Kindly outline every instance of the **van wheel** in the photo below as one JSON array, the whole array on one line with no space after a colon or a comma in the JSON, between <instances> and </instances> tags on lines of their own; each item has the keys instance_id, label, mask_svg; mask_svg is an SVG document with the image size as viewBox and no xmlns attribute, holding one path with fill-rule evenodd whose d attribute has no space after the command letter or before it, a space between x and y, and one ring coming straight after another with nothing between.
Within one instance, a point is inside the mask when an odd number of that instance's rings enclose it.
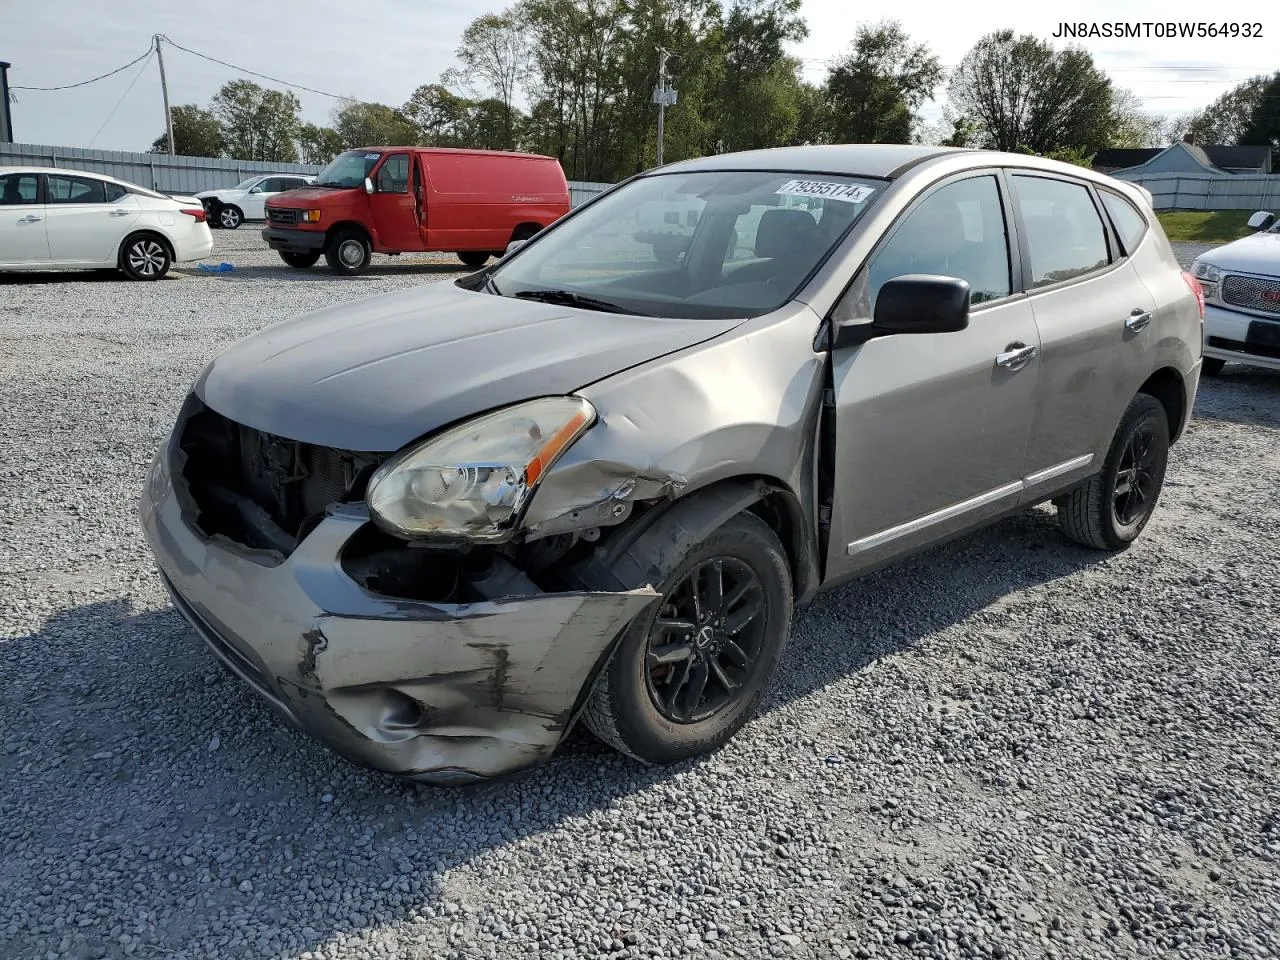
<instances>
[{"instance_id":1,"label":"van wheel","mask_svg":"<svg viewBox=\"0 0 1280 960\"><path fill-rule=\"evenodd\" d=\"M730 519L700 542L692 544L675 514L658 521L608 567L581 574L591 589L622 591L646 586L645 571L659 570L662 601L628 628L586 703L582 717L596 736L623 753L648 764L670 763L719 749L754 715L776 672L791 627L792 585L788 560L773 530L755 515L745 512ZM687 544L683 552L670 549L677 543Z\"/></svg>"},{"instance_id":2,"label":"van wheel","mask_svg":"<svg viewBox=\"0 0 1280 960\"><path fill-rule=\"evenodd\" d=\"M237 207L233 205L227 205L220 208L218 214L218 222L221 228L232 230L237 229L242 223L244 218L241 210Z\"/></svg>"},{"instance_id":3,"label":"van wheel","mask_svg":"<svg viewBox=\"0 0 1280 960\"><path fill-rule=\"evenodd\" d=\"M325 249L325 257L330 268L335 272L345 276L354 276L362 273L368 268L371 258L371 247L368 239L363 233L353 229L344 229L336 232L330 239Z\"/></svg>"},{"instance_id":4,"label":"van wheel","mask_svg":"<svg viewBox=\"0 0 1280 960\"><path fill-rule=\"evenodd\" d=\"M465 266L472 268L478 268L482 266L487 262L491 255L490 253L479 251L464 251L458 253L458 257Z\"/></svg>"},{"instance_id":5,"label":"van wheel","mask_svg":"<svg viewBox=\"0 0 1280 960\"><path fill-rule=\"evenodd\" d=\"M299 269L305 269L314 266L318 261L321 255L319 251L311 251L303 253L295 253L283 251L279 251L282 260L291 267Z\"/></svg>"},{"instance_id":6,"label":"van wheel","mask_svg":"<svg viewBox=\"0 0 1280 960\"><path fill-rule=\"evenodd\" d=\"M1162 488L1169 453L1169 425L1163 405L1150 395L1139 394L1131 402L1116 432L1102 471L1061 499L1058 506L1059 523L1066 536L1077 543L1099 550L1118 551L1126 549L1140 534L1152 515Z\"/></svg>"}]
</instances>

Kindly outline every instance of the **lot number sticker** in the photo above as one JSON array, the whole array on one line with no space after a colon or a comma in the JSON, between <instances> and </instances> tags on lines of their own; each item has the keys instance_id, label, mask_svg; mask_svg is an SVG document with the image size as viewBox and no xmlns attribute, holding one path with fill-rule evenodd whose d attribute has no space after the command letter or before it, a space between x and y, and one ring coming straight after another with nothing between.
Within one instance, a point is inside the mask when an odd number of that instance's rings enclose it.
<instances>
[{"instance_id":1,"label":"lot number sticker","mask_svg":"<svg viewBox=\"0 0 1280 960\"><path fill-rule=\"evenodd\" d=\"M775 192L780 195L787 195L829 199L855 203L862 202L875 192L875 188L863 185L807 180L789 180Z\"/></svg>"}]
</instances>

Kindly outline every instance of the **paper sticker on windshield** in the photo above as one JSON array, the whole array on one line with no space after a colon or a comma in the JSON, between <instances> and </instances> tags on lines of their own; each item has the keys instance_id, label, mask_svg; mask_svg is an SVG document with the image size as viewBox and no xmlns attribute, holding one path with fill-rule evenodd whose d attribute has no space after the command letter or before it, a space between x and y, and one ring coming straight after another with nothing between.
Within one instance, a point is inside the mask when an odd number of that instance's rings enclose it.
<instances>
[{"instance_id":1,"label":"paper sticker on windshield","mask_svg":"<svg viewBox=\"0 0 1280 960\"><path fill-rule=\"evenodd\" d=\"M808 180L789 180L775 192L780 195L787 195L829 199L853 203L862 202L875 192L875 188L864 185Z\"/></svg>"},{"instance_id":2,"label":"paper sticker on windshield","mask_svg":"<svg viewBox=\"0 0 1280 960\"><path fill-rule=\"evenodd\" d=\"M376 160L380 157L380 153L369 153L364 156L364 160Z\"/></svg>"}]
</instances>

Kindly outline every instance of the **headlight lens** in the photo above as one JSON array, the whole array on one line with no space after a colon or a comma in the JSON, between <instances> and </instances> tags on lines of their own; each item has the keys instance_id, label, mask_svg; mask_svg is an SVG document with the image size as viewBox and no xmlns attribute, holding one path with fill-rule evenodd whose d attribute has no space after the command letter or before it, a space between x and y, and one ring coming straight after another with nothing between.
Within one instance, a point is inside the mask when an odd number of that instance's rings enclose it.
<instances>
[{"instance_id":1,"label":"headlight lens","mask_svg":"<svg viewBox=\"0 0 1280 960\"><path fill-rule=\"evenodd\" d=\"M388 461L373 474L366 497L374 521L400 535L499 541L507 539L516 520L542 476L565 450L596 421L595 411L587 401L576 397L555 397L530 401L474 419Z\"/></svg>"},{"instance_id":2,"label":"headlight lens","mask_svg":"<svg viewBox=\"0 0 1280 960\"><path fill-rule=\"evenodd\" d=\"M1221 278L1222 273L1219 268L1209 263L1201 261L1197 261L1194 265L1194 273L1197 278L1203 281L1218 282Z\"/></svg>"}]
</instances>

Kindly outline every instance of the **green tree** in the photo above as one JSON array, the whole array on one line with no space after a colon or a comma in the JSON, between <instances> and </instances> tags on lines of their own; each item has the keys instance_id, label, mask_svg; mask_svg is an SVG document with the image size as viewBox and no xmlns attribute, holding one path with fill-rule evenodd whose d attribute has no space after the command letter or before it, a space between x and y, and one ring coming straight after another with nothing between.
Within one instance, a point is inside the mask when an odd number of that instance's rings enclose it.
<instances>
[{"instance_id":1,"label":"green tree","mask_svg":"<svg viewBox=\"0 0 1280 960\"><path fill-rule=\"evenodd\" d=\"M327 164L344 149L341 137L333 128L304 123L300 127L297 139L303 163Z\"/></svg>"},{"instance_id":2,"label":"green tree","mask_svg":"<svg viewBox=\"0 0 1280 960\"><path fill-rule=\"evenodd\" d=\"M417 88L399 112L415 127L417 142L430 146L459 146L466 134L466 126L472 105L470 100L453 93L440 83L423 85Z\"/></svg>"},{"instance_id":3,"label":"green tree","mask_svg":"<svg viewBox=\"0 0 1280 960\"><path fill-rule=\"evenodd\" d=\"M1191 133L1198 144L1233 145L1241 143L1246 130L1249 126L1256 106L1266 86L1272 79L1271 75L1262 74L1247 79L1221 95L1205 107L1188 115L1179 117L1168 131L1170 141L1180 139L1186 133Z\"/></svg>"},{"instance_id":4,"label":"green tree","mask_svg":"<svg viewBox=\"0 0 1280 960\"><path fill-rule=\"evenodd\" d=\"M515 145L519 117L515 100L528 72L530 55L527 25L523 21L517 8L498 14L486 14L471 22L464 31L456 54L461 64L460 77L469 84L477 84L491 96L485 99L501 104L502 134L494 144L498 149L512 149Z\"/></svg>"},{"instance_id":5,"label":"green tree","mask_svg":"<svg viewBox=\"0 0 1280 960\"><path fill-rule=\"evenodd\" d=\"M837 142L858 143L911 143L918 108L931 97L943 78L942 62L924 44L913 44L900 24L890 21L859 27L852 49L830 69L824 88L831 115L831 135Z\"/></svg>"},{"instance_id":6,"label":"green tree","mask_svg":"<svg viewBox=\"0 0 1280 960\"><path fill-rule=\"evenodd\" d=\"M220 157L223 151L223 135L218 119L213 113L194 104L176 105L171 110L175 153L180 156L209 157ZM168 140L166 132L157 137L149 149L151 153L168 154Z\"/></svg>"},{"instance_id":7,"label":"green tree","mask_svg":"<svg viewBox=\"0 0 1280 960\"><path fill-rule=\"evenodd\" d=\"M213 98L210 110L220 123L224 152L235 159L291 163L297 161L296 139L300 126L299 113L302 105L292 92L268 90L248 80L235 80L224 85Z\"/></svg>"},{"instance_id":8,"label":"green tree","mask_svg":"<svg viewBox=\"0 0 1280 960\"><path fill-rule=\"evenodd\" d=\"M1111 134L1107 146L1115 148L1144 148L1162 145L1165 141L1163 120L1146 112L1137 96L1130 90L1117 88L1112 91L1112 107Z\"/></svg>"},{"instance_id":9,"label":"green tree","mask_svg":"<svg viewBox=\"0 0 1280 960\"><path fill-rule=\"evenodd\" d=\"M1261 89L1250 114L1249 121L1239 139L1239 143L1247 145L1269 145L1274 150L1280 150L1280 72L1276 72Z\"/></svg>"},{"instance_id":10,"label":"green tree","mask_svg":"<svg viewBox=\"0 0 1280 960\"><path fill-rule=\"evenodd\" d=\"M413 145L418 141L418 132L414 124L400 111L382 104L352 102L333 111L332 124L344 149L356 147L382 145Z\"/></svg>"},{"instance_id":11,"label":"green tree","mask_svg":"<svg viewBox=\"0 0 1280 960\"><path fill-rule=\"evenodd\" d=\"M984 36L964 57L951 78L948 90L952 107L979 127L981 145L1010 152L1023 145L1038 153L1064 148L1098 149L1110 142L1113 119L1110 81L1094 64L1091 56L1079 47L1058 51L1032 35L1015 36L1012 30L1002 30Z\"/></svg>"}]
</instances>

